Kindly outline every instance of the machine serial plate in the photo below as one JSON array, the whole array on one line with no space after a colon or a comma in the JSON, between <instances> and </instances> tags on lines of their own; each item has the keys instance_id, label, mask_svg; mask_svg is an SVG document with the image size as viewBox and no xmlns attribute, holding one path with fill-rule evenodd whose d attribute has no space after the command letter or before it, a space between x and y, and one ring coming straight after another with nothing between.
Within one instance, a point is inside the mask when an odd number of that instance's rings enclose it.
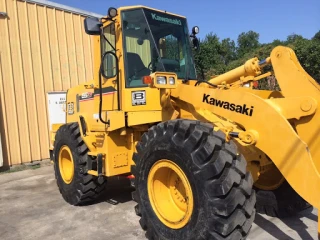
<instances>
[{"instance_id":1,"label":"machine serial plate","mask_svg":"<svg viewBox=\"0 0 320 240\"><path fill-rule=\"evenodd\" d=\"M68 114L70 115L74 114L74 103L73 102L69 102L67 105Z\"/></svg>"},{"instance_id":2,"label":"machine serial plate","mask_svg":"<svg viewBox=\"0 0 320 240\"><path fill-rule=\"evenodd\" d=\"M146 94L144 90L142 91L133 91L132 94L132 106L142 105L146 105Z\"/></svg>"}]
</instances>

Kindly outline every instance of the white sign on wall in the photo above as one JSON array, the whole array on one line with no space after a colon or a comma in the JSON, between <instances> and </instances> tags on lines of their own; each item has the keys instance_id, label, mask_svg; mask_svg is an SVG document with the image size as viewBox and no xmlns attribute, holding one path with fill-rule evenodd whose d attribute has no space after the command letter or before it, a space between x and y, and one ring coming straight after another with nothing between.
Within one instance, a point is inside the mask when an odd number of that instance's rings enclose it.
<instances>
[{"instance_id":1,"label":"white sign on wall","mask_svg":"<svg viewBox=\"0 0 320 240\"><path fill-rule=\"evenodd\" d=\"M48 94L47 92L48 110L50 131L52 127L52 124L55 124L66 123L66 111L65 113L66 107L66 92L49 92Z\"/></svg>"}]
</instances>

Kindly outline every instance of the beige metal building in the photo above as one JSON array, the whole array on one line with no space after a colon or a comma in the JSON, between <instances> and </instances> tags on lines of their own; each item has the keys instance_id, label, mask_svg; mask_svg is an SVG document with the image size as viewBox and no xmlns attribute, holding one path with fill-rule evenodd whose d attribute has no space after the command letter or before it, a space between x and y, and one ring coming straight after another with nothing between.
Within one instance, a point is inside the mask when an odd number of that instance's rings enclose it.
<instances>
[{"instance_id":1,"label":"beige metal building","mask_svg":"<svg viewBox=\"0 0 320 240\"><path fill-rule=\"evenodd\" d=\"M54 91L64 91L71 87L93 78L92 60L92 48L91 38L84 32L83 21L86 16L101 16L47 1L11 0L0 0L0 132L4 167L49 158L49 126L46 93Z\"/></svg>"}]
</instances>

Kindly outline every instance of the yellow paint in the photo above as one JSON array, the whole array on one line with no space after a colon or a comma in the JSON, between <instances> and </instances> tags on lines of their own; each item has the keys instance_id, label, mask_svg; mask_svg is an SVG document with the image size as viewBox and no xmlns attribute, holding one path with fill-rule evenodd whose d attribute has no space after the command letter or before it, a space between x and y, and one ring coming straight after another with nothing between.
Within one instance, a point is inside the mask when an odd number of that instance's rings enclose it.
<instances>
[{"instance_id":1,"label":"yellow paint","mask_svg":"<svg viewBox=\"0 0 320 240\"><path fill-rule=\"evenodd\" d=\"M175 73L157 72L155 73L150 74L151 78L152 78L152 82L153 82L151 86L157 88L162 88L167 89L176 88L178 84L177 79L177 75ZM157 81L157 77L165 77L166 81L166 84L158 84ZM169 77L174 78L174 84L169 84Z\"/></svg>"},{"instance_id":2,"label":"yellow paint","mask_svg":"<svg viewBox=\"0 0 320 240\"><path fill-rule=\"evenodd\" d=\"M110 123L107 128L107 131L112 131L125 127L125 115L123 111L108 111L107 110L106 115L107 122L111 122Z\"/></svg>"},{"instance_id":3,"label":"yellow paint","mask_svg":"<svg viewBox=\"0 0 320 240\"><path fill-rule=\"evenodd\" d=\"M320 185L319 171L320 165L317 160L320 158L319 144L320 139L316 136L319 126L317 119L319 119L320 111L313 111L311 106L310 112L304 112L304 117L299 120L294 119L295 127L294 129L286 117L295 117L301 115L301 101L291 101L290 105L286 104L282 104L283 100L272 100L278 103L276 108L270 102L253 93L253 91L239 91L235 89L226 90L203 87L196 88L181 84L178 88L171 91L173 99L192 104L191 111L195 116L202 113L203 109L211 111L215 115L220 116L242 126L245 129L259 133L255 140L255 147L263 151L273 162L293 188L307 201L315 207L319 207L320 193L315 189L319 189ZM283 97L292 97L304 99L305 95L311 97L318 102L320 101L319 86L300 66L297 61L294 53L291 49L283 47L276 47L271 54L271 61L274 68L277 79L282 90ZM203 102L204 94L209 94L211 98L241 105L245 104L249 107L254 106L252 116L248 116ZM212 122L209 114L207 117L202 115L207 121ZM317 106L312 99L308 98L312 106ZM292 114L293 109L298 109L298 114ZM233 78L229 83L238 79Z\"/></svg>"},{"instance_id":4,"label":"yellow paint","mask_svg":"<svg viewBox=\"0 0 320 240\"><path fill-rule=\"evenodd\" d=\"M55 139L56 131L57 133L58 129L64 124L52 124L52 128L50 134L50 150L54 149L53 148L54 143Z\"/></svg>"},{"instance_id":5,"label":"yellow paint","mask_svg":"<svg viewBox=\"0 0 320 240\"><path fill-rule=\"evenodd\" d=\"M129 164L128 151L124 152L120 153L122 152L120 152L113 155L113 167L115 168L119 168L129 166Z\"/></svg>"},{"instance_id":6,"label":"yellow paint","mask_svg":"<svg viewBox=\"0 0 320 240\"><path fill-rule=\"evenodd\" d=\"M132 158L133 149L132 148L132 143L128 142L128 136L121 136L119 130L108 133L104 138L100 138L101 144L100 148L97 148L97 152L101 152L105 153L104 157L104 161L105 171L106 176L113 176L126 173L130 173L130 168L133 163Z\"/></svg>"},{"instance_id":7,"label":"yellow paint","mask_svg":"<svg viewBox=\"0 0 320 240\"><path fill-rule=\"evenodd\" d=\"M137 112L128 112L127 114L128 118L127 123L128 121L128 126L132 126L149 123L161 122L162 120L162 111L141 111Z\"/></svg>"},{"instance_id":8,"label":"yellow paint","mask_svg":"<svg viewBox=\"0 0 320 240\"><path fill-rule=\"evenodd\" d=\"M258 58L253 58L249 60L247 60L245 64L239 67L228 72L218 76L208 81L211 83L217 85L225 83L226 84L231 83L235 81L240 79L240 77L245 77L252 76L254 77L260 74L261 74L260 68L258 62Z\"/></svg>"},{"instance_id":9,"label":"yellow paint","mask_svg":"<svg viewBox=\"0 0 320 240\"><path fill-rule=\"evenodd\" d=\"M160 99L160 90L156 88L148 88L144 87L146 88L124 88L121 92L122 106L122 110L128 112L139 111L160 110L161 110ZM145 91L146 97L146 101L147 105L132 105L132 93L135 91Z\"/></svg>"},{"instance_id":10,"label":"yellow paint","mask_svg":"<svg viewBox=\"0 0 320 240\"><path fill-rule=\"evenodd\" d=\"M69 147L65 145L63 146L62 146L59 152L59 156L58 160L59 164L59 169L61 176L63 180L66 184L70 184L72 182L74 175L74 163L72 153Z\"/></svg>"},{"instance_id":11,"label":"yellow paint","mask_svg":"<svg viewBox=\"0 0 320 240\"><path fill-rule=\"evenodd\" d=\"M85 118L89 131L97 131L101 132L108 131L112 131L125 127L125 115L123 111L103 111L101 114L103 120L110 123L109 125L104 124L100 121L98 117L98 113L93 114L89 115L87 113Z\"/></svg>"},{"instance_id":12,"label":"yellow paint","mask_svg":"<svg viewBox=\"0 0 320 240\"><path fill-rule=\"evenodd\" d=\"M318 104L316 100L310 97L306 97L305 96L301 97L290 97L275 99L273 99L265 100L276 109L287 119L296 119L298 120L302 117L312 115L316 110L318 106Z\"/></svg>"},{"instance_id":13,"label":"yellow paint","mask_svg":"<svg viewBox=\"0 0 320 240\"><path fill-rule=\"evenodd\" d=\"M306 145L296 133L287 120L275 109L265 101L256 95L249 93L239 92L235 90L224 91L205 88L195 88L191 86L179 85L176 91L172 91L172 96L178 98L183 101L190 102L194 102L194 106L195 110L206 109L215 114L234 121L248 129L253 129L259 133L259 137L256 141L256 147L260 149L268 155L296 190L309 201L318 206L316 194L308 190L305 186L308 178L308 186L315 189L319 184L317 173L312 162L312 158L307 149ZM255 106L252 117L244 115L221 108L210 105L202 102L203 94L210 94L211 97L232 103L245 104L248 106Z\"/></svg>"},{"instance_id":14,"label":"yellow paint","mask_svg":"<svg viewBox=\"0 0 320 240\"><path fill-rule=\"evenodd\" d=\"M156 11L161 12L175 16L183 18L185 18L185 16L180 15L166 11L162 11L158 9L153 8L141 5L137 5L133 6L126 6L120 7L117 9L119 13L120 12L122 11L129 10L139 8L144 8Z\"/></svg>"},{"instance_id":15,"label":"yellow paint","mask_svg":"<svg viewBox=\"0 0 320 240\"><path fill-rule=\"evenodd\" d=\"M94 176L98 176L98 175L97 171L91 170L90 169L87 173Z\"/></svg>"},{"instance_id":16,"label":"yellow paint","mask_svg":"<svg viewBox=\"0 0 320 240\"><path fill-rule=\"evenodd\" d=\"M163 159L156 162L152 167L149 173L147 181L148 194L152 208L160 221L171 229L179 229L185 226L190 221L193 210L194 204L192 188L191 187L187 177L181 168L175 163L167 159Z\"/></svg>"},{"instance_id":17,"label":"yellow paint","mask_svg":"<svg viewBox=\"0 0 320 240\"><path fill-rule=\"evenodd\" d=\"M260 174L258 178L256 180L254 184L254 185L260 189L267 190L274 190L278 188L284 181L285 179L281 173L276 167L273 163L270 164L265 166L259 169L258 171Z\"/></svg>"},{"instance_id":18,"label":"yellow paint","mask_svg":"<svg viewBox=\"0 0 320 240\"><path fill-rule=\"evenodd\" d=\"M99 95L95 95L91 101L79 103L79 109L67 117L68 122L79 122L80 116L85 119L87 131L85 135L81 130L81 135L89 150L89 155L97 156L100 152L103 156L104 176L113 176L130 172L130 167L133 163L131 159L137 143L141 139L141 135L157 122L178 118L185 119L195 119L212 124L215 130L220 130L227 134L231 132L239 133L238 138L225 137L227 141L233 140L248 162L248 168L252 173L256 185L264 189L275 189L286 179L297 193L316 208L320 208L320 161L319 121L320 117L319 105L320 99L319 84L306 73L299 63L292 49L285 47L275 47L263 65L257 58L249 59L245 64L224 74L215 77L208 82L218 86L213 87L203 82L195 87L195 81L183 83L181 78L172 86L163 86L154 83L146 87L131 88L126 87L125 76L121 12L128 9L138 8L139 6L119 8L114 25L109 21L104 22L104 28L114 28L116 54L119 61L119 84L114 76L108 79L102 77L102 88L115 89L112 93L103 96L102 115L105 120L110 120L110 126L102 123L96 117L99 112ZM174 229L182 228L189 220L193 207L192 192L186 177L180 168L168 160L162 160L151 171L148 180L148 190L155 211L160 220L167 226ZM77 96L86 91L94 93L99 89L99 71L101 60L100 37L92 37L94 66L93 64L94 78L88 78L88 82L69 89L67 101L77 103ZM282 92L256 90L242 86L248 82L252 88L252 83L270 75L271 72L264 73L262 67L271 63ZM173 177L179 175L190 202L180 204L171 194L170 188ZM146 105L134 105L131 100L135 91L146 92ZM161 202L165 199L170 199L166 206ZM142 45L141 51L151 51ZM136 51L140 51L136 46L129 46ZM156 76L164 73L154 73L152 77ZM58 41L61 37L51 36ZM89 174L97 174L94 169ZM128 40L129 45L136 41ZM118 107L118 92L119 96L119 110ZM150 61L144 58L144 62Z\"/></svg>"}]
</instances>

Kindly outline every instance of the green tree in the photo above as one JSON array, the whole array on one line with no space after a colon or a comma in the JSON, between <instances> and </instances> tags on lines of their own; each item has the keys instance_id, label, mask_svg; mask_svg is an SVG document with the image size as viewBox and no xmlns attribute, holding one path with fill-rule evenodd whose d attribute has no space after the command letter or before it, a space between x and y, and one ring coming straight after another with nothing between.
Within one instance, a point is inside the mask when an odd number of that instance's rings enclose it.
<instances>
[{"instance_id":1,"label":"green tree","mask_svg":"<svg viewBox=\"0 0 320 240\"><path fill-rule=\"evenodd\" d=\"M250 30L249 32L239 34L237 42L237 48L234 41L227 38L220 41L217 35L212 33L208 34L203 41L200 42L200 51L195 54L196 65L198 73L200 79L209 79L214 75L219 75L242 65L250 58L257 57L262 60L269 56L272 51L275 47L280 45L292 48L295 52L302 66L314 79L320 83L320 31L317 32L311 40L303 38L301 35L293 33L294 34L289 35L285 41L281 41L277 39L270 43L264 44L259 44L259 34ZM259 81L259 88L262 89L279 90L279 86L275 78L270 77ZM271 66L264 68L265 71L273 70Z\"/></svg>"},{"instance_id":2,"label":"green tree","mask_svg":"<svg viewBox=\"0 0 320 240\"><path fill-rule=\"evenodd\" d=\"M320 29L314 36L312 39L313 40L319 40L320 42Z\"/></svg>"},{"instance_id":3,"label":"green tree","mask_svg":"<svg viewBox=\"0 0 320 240\"><path fill-rule=\"evenodd\" d=\"M219 41L219 39L216 34L209 33L211 34L207 34L204 40L200 42L200 49L195 55L195 59L198 73L200 73L200 78L202 79L206 79L210 78L209 74L209 70L218 66L221 66L222 62L222 61L221 57L219 53L221 52L221 45Z\"/></svg>"},{"instance_id":4,"label":"green tree","mask_svg":"<svg viewBox=\"0 0 320 240\"><path fill-rule=\"evenodd\" d=\"M250 52L254 49L258 48L260 44L259 43L259 34L253 31L249 31L247 32L242 32L238 37L237 42L238 46L237 51L238 56L241 57L245 55L246 53Z\"/></svg>"},{"instance_id":5,"label":"green tree","mask_svg":"<svg viewBox=\"0 0 320 240\"><path fill-rule=\"evenodd\" d=\"M294 44L296 41L301 40L304 38L300 35L294 33L292 34L287 37L286 45L287 44Z\"/></svg>"},{"instance_id":6,"label":"green tree","mask_svg":"<svg viewBox=\"0 0 320 240\"><path fill-rule=\"evenodd\" d=\"M234 41L229 38L225 38L227 39L223 39L221 43L220 54L222 58L223 63L226 65L227 65L232 61L236 59L236 45Z\"/></svg>"},{"instance_id":7,"label":"green tree","mask_svg":"<svg viewBox=\"0 0 320 240\"><path fill-rule=\"evenodd\" d=\"M319 84L320 82L320 45L318 40L316 39L309 40L305 39L299 39L295 44L294 49L299 61L308 74L310 74Z\"/></svg>"},{"instance_id":8,"label":"green tree","mask_svg":"<svg viewBox=\"0 0 320 240\"><path fill-rule=\"evenodd\" d=\"M281 40L277 39L274 39L276 40L272 40L274 41L270 44L274 47L281 45L285 45L284 44Z\"/></svg>"}]
</instances>

